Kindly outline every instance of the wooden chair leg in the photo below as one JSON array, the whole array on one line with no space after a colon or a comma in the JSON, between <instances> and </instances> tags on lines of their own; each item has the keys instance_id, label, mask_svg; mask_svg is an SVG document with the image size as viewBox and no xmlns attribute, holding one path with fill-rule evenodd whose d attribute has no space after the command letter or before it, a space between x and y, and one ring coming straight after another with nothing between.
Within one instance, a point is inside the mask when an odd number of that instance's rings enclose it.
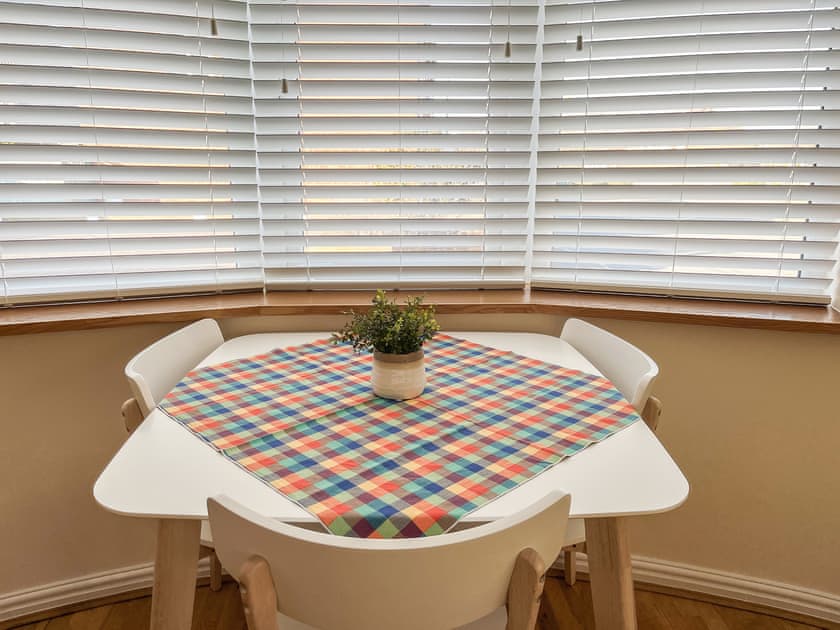
<instances>
[{"instance_id":1,"label":"wooden chair leg","mask_svg":"<svg viewBox=\"0 0 840 630\"><path fill-rule=\"evenodd\" d=\"M277 630L277 604L275 588L269 565L264 558L255 555L245 563L239 579L241 596L248 630Z\"/></svg>"},{"instance_id":2,"label":"wooden chair leg","mask_svg":"<svg viewBox=\"0 0 840 630\"><path fill-rule=\"evenodd\" d=\"M534 630L536 623L544 586L546 568L541 558L537 552L530 548L522 551L517 557L509 585L507 600L508 620L505 630Z\"/></svg>"},{"instance_id":3,"label":"wooden chair leg","mask_svg":"<svg viewBox=\"0 0 840 630\"><path fill-rule=\"evenodd\" d=\"M576 582L576 556L577 554L575 548L568 548L563 551L564 557L564 577L565 583L569 586L573 586Z\"/></svg>"},{"instance_id":4,"label":"wooden chair leg","mask_svg":"<svg viewBox=\"0 0 840 630\"><path fill-rule=\"evenodd\" d=\"M215 551L211 551L209 555L210 569L210 590L214 592L220 591L222 586L222 569L221 564Z\"/></svg>"}]
</instances>

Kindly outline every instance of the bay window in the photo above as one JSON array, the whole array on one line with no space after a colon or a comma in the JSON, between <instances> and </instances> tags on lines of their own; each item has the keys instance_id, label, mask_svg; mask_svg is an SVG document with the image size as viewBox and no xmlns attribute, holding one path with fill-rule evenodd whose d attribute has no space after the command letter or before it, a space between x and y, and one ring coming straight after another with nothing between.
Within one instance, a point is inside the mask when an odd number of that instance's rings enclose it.
<instances>
[{"instance_id":1,"label":"bay window","mask_svg":"<svg viewBox=\"0 0 840 630\"><path fill-rule=\"evenodd\" d=\"M347 0L240 0L135 2L96 0L0 1L1 65L0 303L11 304L258 289L489 287L533 287L826 303L836 274L840 184L837 55L839 11L824 0L745 0L734 7L720 0L610 0L567 2L552 0L383 0L364 4Z\"/></svg>"}]
</instances>

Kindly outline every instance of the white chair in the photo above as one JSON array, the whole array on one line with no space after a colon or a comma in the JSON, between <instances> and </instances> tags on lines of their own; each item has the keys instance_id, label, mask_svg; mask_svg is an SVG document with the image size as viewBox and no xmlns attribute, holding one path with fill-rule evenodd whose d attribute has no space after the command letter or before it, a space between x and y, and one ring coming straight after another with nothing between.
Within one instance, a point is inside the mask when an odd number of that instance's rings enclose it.
<instances>
[{"instance_id":1,"label":"white chair","mask_svg":"<svg viewBox=\"0 0 840 630\"><path fill-rule=\"evenodd\" d=\"M208 499L208 511L215 537L217 552L225 569L238 580L249 630L396 630L483 629L532 630L536 621L547 564L559 553L569 512L570 496L554 491L516 515L458 532L424 538L381 540L348 538L312 531L272 520L246 509L227 497Z\"/></svg>"},{"instance_id":2,"label":"white chair","mask_svg":"<svg viewBox=\"0 0 840 630\"><path fill-rule=\"evenodd\" d=\"M178 330L150 345L130 360L124 370L134 397L123 403L122 412L127 432L131 433L184 376L214 350L223 343L224 339L216 321L211 319L203 319ZM200 557L209 556L211 576L210 587L214 592L221 589L221 566L214 552L212 535L208 522L203 520L201 528L201 542Z\"/></svg>"},{"instance_id":3,"label":"white chair","mask_svg":"<svg viewBox=\"0 0 840 630\"><path fill-rule=\"evenodd\" d=\"M610 380L630 403L653 431L657 426L662 407L660 401L651 395L653 383L659 372L658 366L649 356L627 341L605 330L578 319L567 319L559 336L586 357L604 376ZM572 586L575 582L576 563L575 556L577 551L585 552L585 534L583 519L570 519L566 532L564 550L564 575L566 583Z\"/></svg>"}]
</instances>

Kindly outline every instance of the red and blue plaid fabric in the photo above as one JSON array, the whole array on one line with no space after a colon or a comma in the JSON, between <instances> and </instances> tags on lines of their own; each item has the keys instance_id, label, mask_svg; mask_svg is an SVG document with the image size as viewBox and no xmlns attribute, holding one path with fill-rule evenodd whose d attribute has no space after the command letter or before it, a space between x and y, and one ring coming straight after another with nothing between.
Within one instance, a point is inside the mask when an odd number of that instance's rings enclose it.
<instances>
[{"instance_id":1,"label":"red and blue plaid fabric","mask_svg":"<svg viewBox=\"0 0 840 630\"><path fill-rule=\"evenodd\" d=\"M161 402L161 409L245 469L314 514L334 534L362 537L413 537L447 532L460 518L580 450L615 433L639 418L633 409L607 379L440 334L425 347L428 385L420 397L407 401L391 401L374 396L370 387L370 355L357 355L347 346L333 346L326 340L194 370Z\"/></svg>"}]
</instances>

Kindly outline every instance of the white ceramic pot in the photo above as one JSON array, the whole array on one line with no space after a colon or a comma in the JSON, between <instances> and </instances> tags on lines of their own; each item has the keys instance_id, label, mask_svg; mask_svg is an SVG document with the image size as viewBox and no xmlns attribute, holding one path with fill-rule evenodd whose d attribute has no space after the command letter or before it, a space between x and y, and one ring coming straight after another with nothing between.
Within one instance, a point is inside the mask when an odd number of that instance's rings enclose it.
<instances>
[{"instance_id":1,"label":"white ceramic pot","mask_svg":"<svg viewBox=\"0 0 840 630\"><path fill-rule=\"evenodd\" d=\"M418 396L423 392L426 382L422 348L414 353L406 354L392 354L375 351L373 357L372 384L373 392L378 396L389 399L398 400L410 399Z\"/></svg>"}]
</instances>

